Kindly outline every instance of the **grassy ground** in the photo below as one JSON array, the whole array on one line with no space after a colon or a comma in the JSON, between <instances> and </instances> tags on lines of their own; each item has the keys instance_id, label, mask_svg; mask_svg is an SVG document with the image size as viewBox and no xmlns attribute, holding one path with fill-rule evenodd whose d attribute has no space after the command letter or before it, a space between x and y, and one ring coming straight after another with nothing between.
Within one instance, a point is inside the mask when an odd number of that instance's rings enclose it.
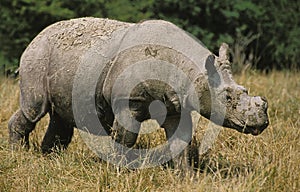
<instances>
[{"instance_id":1,"label":"grassy ground","mask_svg":"<svg viewBox=\"0 0 300 192\"><path fill-rule=\"evenodd\" d=\"M243 75L237 76L235 80L249 88L252 95L265 95L269 101L270 126L259 136L244 135L232 130L226 129L222 130L209 154L204 156L199 166L202 171L195 171L190 175L183 176L178 170L166 169L161 167L139 170L129 170L112 166L98 159L96 155L91 152L81 139L77 131L75 131L75 136L68 150L60 154L55 154L45 157L38 150L47 125L47 117L38 123L36 130L32 134L30 139L31 147L29 151L24 150L15 152L9 151L7 123L11 115L18 107L18 85L14 80L0 79L0 191L7 191L238 191L300 191L300 74L289 72L275 72L265 75L253 72ZM153 139L160 143L162 136L156 137L161 134L158 130L155 136L150 136L151 139L144 139L144 141ZM204 131L207 121L201 121L198 126L198 132Z\"/></svg>"}]
</instances>

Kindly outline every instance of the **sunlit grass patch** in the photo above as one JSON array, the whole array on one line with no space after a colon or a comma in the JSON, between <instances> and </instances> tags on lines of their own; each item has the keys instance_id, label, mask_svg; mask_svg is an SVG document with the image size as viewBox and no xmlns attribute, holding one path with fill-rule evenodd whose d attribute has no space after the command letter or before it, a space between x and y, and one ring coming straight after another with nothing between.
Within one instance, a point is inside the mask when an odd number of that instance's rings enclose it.
<instances>
[{"instance_id":1,"label":"sunlit grass patch","mask_svg":"<svg viewBox=\"0 0 300 192\"><path fill-rule=\"evenodd\" d=\"M223 127L216 141L212 147L207 153L202 155L197 168L192 175L185 175L176 170L169 169L162 166L139 170L129 170L125 168L119 168L103 161L86 146L77 130L68 149L60 153L55 153L45 156L38 150L48 124L48 115L39 123L30 138L31 146L30 151L22 150L12 152L9 147L8 138L7 122L19 105L19 92L17 80L0 78L0 187L1 191L238 191L297 191L300 187L300 122L299 118L300 112L300 74L291 72L272 72L268 74L264 74L257 72L250 71L242 75L235 77L236 81L248 88L251 95L264 95L268 99L269 107L270 125L260 136L245 135ZM153 128L157 124L149 122L148 126L152 126L153 132L149 135L140 135L137 147L151 147L159 145L165 142L164 132L160 129ZM205 132L208 121L201 117L197 127L195 137L196 146L200 146L202 137Z\"/></svg>"}]
</instances>

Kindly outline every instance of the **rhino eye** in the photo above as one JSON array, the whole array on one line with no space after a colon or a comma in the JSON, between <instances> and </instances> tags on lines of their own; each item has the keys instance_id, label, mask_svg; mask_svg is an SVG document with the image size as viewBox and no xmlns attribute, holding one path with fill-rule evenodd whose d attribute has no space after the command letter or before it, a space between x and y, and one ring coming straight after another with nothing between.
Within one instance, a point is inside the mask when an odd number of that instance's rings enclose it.
<instances>
[{"instance_id":1,"label":"rhino eye","mask_svg":"<svg viewBox=\"0 0 300 192\"><path fill-rule=\"evenodd\" d=\"M227 87L226 86L225 91L231 93L229 92L233 92L233 89L231 87Z\"/></svg>"},{"instance_id":2,"label":"rhino eye","mask_svg":"<svg viewBox=\"0 0 300 192\"><path fill-rule=\"evenodd\" d=\"M232 97L230 95L226 95L226 98L227 102L231 102L232 101Z\"/></svg>"}]
</instances>

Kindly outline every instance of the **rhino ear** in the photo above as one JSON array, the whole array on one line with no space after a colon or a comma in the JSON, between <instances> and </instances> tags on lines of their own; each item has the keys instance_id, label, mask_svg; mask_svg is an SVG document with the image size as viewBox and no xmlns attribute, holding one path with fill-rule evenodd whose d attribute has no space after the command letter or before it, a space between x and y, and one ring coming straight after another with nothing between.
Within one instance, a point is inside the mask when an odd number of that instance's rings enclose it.
<instances>
[{"instance_id":1,"label":"rhino ear","mask_svg":"<svg viewBox=\"0 0 300 192\"><path fill-rule=\"evenodd\" d=\"M215 59L214 55L209 55L206 60L205 65L206 71L207 69L208 82L210 86L215 87L220 87L218 86L222 83L221 82L220 76L215 65L214 66L215 60Z\"/></svg>"},{"instance_id":2,"label":"rhino ear","mask_svg":"<svg viewBox=\"0 0 300 192\"><path fill-rule=\"evenodd\" d=\"M219 59L218 59L220 63L220 65L224 64L228 64L230 63L229 60L229 48L228 44L224 43L222 43L219 49Z\"/></svg>"}]
</instances>

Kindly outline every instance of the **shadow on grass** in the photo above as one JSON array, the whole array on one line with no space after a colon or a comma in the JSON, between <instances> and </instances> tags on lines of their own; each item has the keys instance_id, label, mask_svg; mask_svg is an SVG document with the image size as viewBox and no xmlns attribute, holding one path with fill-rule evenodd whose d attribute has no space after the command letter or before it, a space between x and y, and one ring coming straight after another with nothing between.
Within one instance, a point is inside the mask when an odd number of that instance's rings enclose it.
<instances>
[{"instance_id":1,"label":"shadow on grass","mask_svg":"<svg viewBox=\"0 0 300 192\"><path fill-rule=\"evenodd\" d=\"M220 154L211 154L210 150L206 154L199 155L199 146L193 144L189 152L189 157L188 157L190 165L193 169L194 171L198 171L201 173L212 174L216 175L216 174L222 178L235 177L248 174L248 173L253 171L253 169L252 165L238 164L231 162L225 157Z\"/></svg>"}]
</instances>

